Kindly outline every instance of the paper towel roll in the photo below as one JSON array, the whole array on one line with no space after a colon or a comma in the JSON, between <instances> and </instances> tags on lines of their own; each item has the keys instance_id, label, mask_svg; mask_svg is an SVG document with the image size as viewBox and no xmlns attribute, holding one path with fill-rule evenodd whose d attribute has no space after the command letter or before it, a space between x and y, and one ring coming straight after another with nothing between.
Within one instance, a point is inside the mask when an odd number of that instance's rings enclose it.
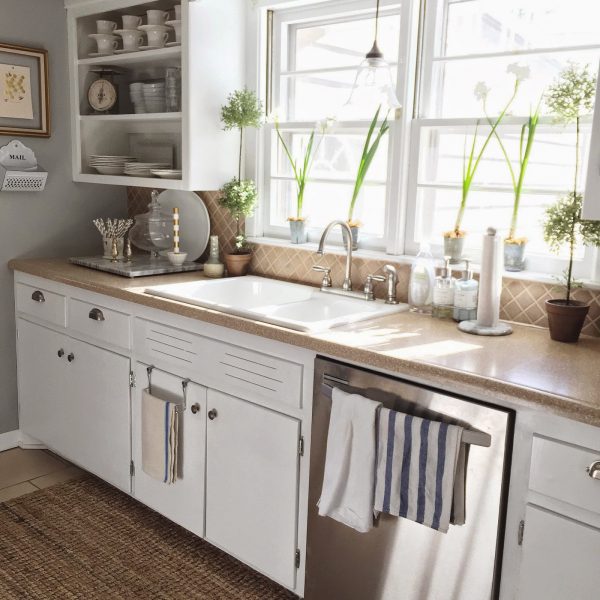
<instances>
[{"instance_id":1,"label":"paper towel roll","mask_svg":"<svg viewBox=\"0 0 600 600\"><path fill-rule=\"evenodd\" d=\"M477 325L483 327L496 327L499 321L501 288L502 284L502 244L495 228L489 227L483 238L483 244L477 314Z\"/></svg>"}]
</instances>

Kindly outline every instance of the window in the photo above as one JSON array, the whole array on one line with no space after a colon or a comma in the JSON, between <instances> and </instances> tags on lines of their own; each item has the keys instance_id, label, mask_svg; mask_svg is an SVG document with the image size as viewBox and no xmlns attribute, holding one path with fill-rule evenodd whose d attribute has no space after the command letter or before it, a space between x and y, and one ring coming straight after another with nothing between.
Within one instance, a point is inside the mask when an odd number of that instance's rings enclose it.
<instances>
[{"instance_id":1,"label":"window","mask_svg":"<svg viewBox=\"0 0 600 600\"><path fill-rule=\"evenodd\" d=\"M330 126L324 135L316 134L314 161L304 203L304 212L309 218L311 239L316 239L331 220L346 217L365 137L376 107L368 104L345 106L354 82L357 67L372 44L374 28L374 2L361 0L350 2L328 2L326 6L302 10L276 11L273 28L273 88L272 108L283 136L294 157L302 157L310 134L317 121L331 117ZM384 136L369 172L355 211L355 216L361 223L362 246L386 250L388 232L388 204L398 204L399 197L393 198L390 183L393 154L390 136ZM263 216L265 234L284 237L288 235L287 217L295 215L296 184L287 158L272 123L264 127L265 143L265 188L262 195L268 198ZM378 42L396 77L399 61L402 9L398 3L383 2L380 14ZM392 126L396 135L400 124L394 121Z\"/></svg>"},{"instance_id":2,"label":"window","mask_svg":"<svg viewBox=\"0 0 600 600\"><path fill-rule=\"evenodd\" d=\"M400 254L415 254L421 241L429 241L440 256L442 233L452 228L459 203L465 139L470 140L478 123L481 142L487 134L484 111L473 90L480 80L490 86L488 113L495 115L511 94L515 79L506 69L513 63L530 66L531 77L522 83L517 98L499 131L511 157L517 154L521 127L545 90L570 61L597 68L600 52L597 24L600 20L600 2L593 0L439 0L382 1L379 43L395 74L399 96L404 104L403 116L394 122L369 174L357 212L367 239L360 246ZM340 110L350 94L357 67L369 47L374 25L374 0L330 0L299 9L275 10L273 24L272 103L283 133L295 156L300 156L316 120L338 115L334 129L324 136L319 146L305 198L305 212L309 217L313 242L329 221L346 215L356 169L373 109ZM542 238L544 208L571 189L574 163L574 129L554 123L551 116L543 113L527 173L519 217L518 234L528 238L528 269L556 274L564 269L565 258L552 255ZM483 232L490 224L507 233L513 199L509 174L498 144L493 139L479 168L468 201L463 227L468 233L466 251L477 261ZM296 193L291 170L271 124L264 128L263 214L262 229L265 236L288 237L287 217L292 216ZM594 249L579 249L576 276L589 277L597 264ZM582 125L582 164L586 162L591 118ZM582 190L585 169L579 171ZM420 29L416 16L423 10Z\"/></svg>"},{"instance_id":3,"label":"window","mask_svg":"<svg viewBox=\"0 0 600 600\"><path fill-rule=\"evenodd\" d=\"M414 199L407 222L406 252L414 253L420 241L432 239L441 253L441 233L452 228L459 201L465 140L471 141L478 120L483 119L479 137L481 144L488 131L481 102L475 97L474 88L482 80L491 88L487 111L495 116L511 95L515 78L506 70L510 64L517 62L530 68L531 77L521 84L517 98L499 131L510 156L518 155L520 128L548 86L571 61L596 67L600 58L600 41L597 28L600 6L597 0L502 0L428 0L424 34L418 111L412 127L411 178L408 197ZM549 114L541 118L526 177L519 215L518 234L528 238L528 269L544 272L561 272L565 261L550 254L543 239L542 224L545 207L571 189L574 170L574 129L555 124ZM473 258L479 257L481 235L490 224L506 234L509 225L513 196L508 171L498 144L492 141L481 163L469 199L463 227L468 233L466 248ZM591 276L594 249L578 250L578 276ZM590 120L583 124L581 149L589 147ZM579 185L582 190L584 173L582 168Z\"/></svg>"}]
</instances>

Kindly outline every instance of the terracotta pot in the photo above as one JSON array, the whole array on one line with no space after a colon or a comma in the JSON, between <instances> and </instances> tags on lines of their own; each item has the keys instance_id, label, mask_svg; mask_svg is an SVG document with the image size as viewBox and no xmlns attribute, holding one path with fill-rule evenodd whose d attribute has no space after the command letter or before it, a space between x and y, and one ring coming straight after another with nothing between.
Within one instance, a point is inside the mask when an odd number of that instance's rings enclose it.
<instances>
[{"instance_id":1,"label":"terracotta pot","mask_svg":"<svg viewBox=\"0 0 600 600\"><path fill-rule=\"evenodd\" d=\"M246 254L225 254L225 261L227 268L228 276L242 276L247 274L252 256L251 252Z\"/></svg>"},{"instance_id":2,"label":"terracotta pot","mask_svg":"<svg viewBox=\"0 0 600 600\"><path fill-rule=\"evenodd\" d=\"M560 342L573 343L578 341L585 319L589 310L589 305L583 302L571 300L568 305L565 300L559 299L546 300L546 305L551 339Z\"/></svg>"}]
</instances>

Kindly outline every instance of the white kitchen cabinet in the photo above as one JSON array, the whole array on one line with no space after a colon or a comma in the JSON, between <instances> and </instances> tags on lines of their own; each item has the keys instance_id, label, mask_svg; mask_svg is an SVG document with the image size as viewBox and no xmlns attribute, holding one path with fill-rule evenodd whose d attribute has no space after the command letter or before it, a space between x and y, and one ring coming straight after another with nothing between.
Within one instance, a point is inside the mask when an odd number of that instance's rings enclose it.
<instances>
[{"instance_id":1,"label":"white kitchen cabinet","mask_svg":"<svg viewBox=\"0 0 600 600\"><path fill-rule=\"evenodd\" d=\"M41 441L54 451L123 490L130 491L129 465L130 457L129 358L116 354L24 320L18 319L18 359L20 426L25 433Z\"/></svg>"},{"instance_id":2,"label":"white kitchen cabinet","mask_svg":"<svg viewBox=\"0 0 600 600\"><path fill-rule=\"evenodd\" d=\"M85 2L67 2L68 48L70 83L73 180L77 181L116 185L152 187L187 190L217 190L237 172L238 141L235 132L224 132L220 120L220 108L226 101L227 95L244 86L244 53L246 0L161 0L92 0ZM174 4L181 4L181 44L177 45L171 30L168 47L103 56L93 55L98 48L89 35L96 32L96 19L115 21L121 29L123 15L138 15L144 17L148 9L170 10L170 18L174 19ZM129 92L129 83L164 80L167 67L181 68L182 95L181 111L135 114ZM90 154L127 155L144 162L172 162L173 168L182 169L182 178L177 180L100 174L88 164ZM115 114L93 112L87 100L88 88L102 70L115 72L114 80L118 87L118 107Z\"/></svg>"},{"instance_id":3,"label":"white kitchen cabinet","mask_svg":"<svg viewBox=\"0 0 600 600\"><path fill-rule=\"evenodd\" d=\"M71 444L72 430L76 427L70 403L71 396L64 394L66 373L68 363L66 358L67 336L21 319L17 319L18 384L19 390L19 418L21 430L46 444L61 454L66 454Z\"/></svg>"},{"instance_id":4,"label":"white kitchen cabinet","mask_svg":"<svg viewBox=\"0 0 600 600\"><path fill-rule=\"evenodd\" d=\"M535 506L528 505L526 510L521 573L517 600L592 600L600 597L600 529L595 528Z\"/></svg>"},{"instance_id":5,"label":"white kitchen cabinet","mask_svg":"<svg viewBox=\"0 0 600 600\"><path fill-rule=\"evenodd\" d=\"M208 390L207 459L206 482L206 539L288 587L294 588L296 571L298 484L300 422L293 418L213 390Z\"/></svg>"},{"instance_id":6,"label":"white kitchen cabinet","mask_svg":"<svg viewBox=\"0 0 600 600\"><path fill-rule=\"evenodd\" d=\"M206 388L191 382L187 385L185 410L180 414L179 429L179 457L180 473L176 482L168 485L151 477L144 472L142 464L142 393L148 386L146 364L138 363L135 370L136 384L132 407L132 447L135 472L133 483L133 493L134 497L153 509L199 536L204 536L204 497L206 434ZM152 393L156 396L179 404L183 404L183 393L182 378L154 367L152 371Z\"/></svg>"}]
</instances>

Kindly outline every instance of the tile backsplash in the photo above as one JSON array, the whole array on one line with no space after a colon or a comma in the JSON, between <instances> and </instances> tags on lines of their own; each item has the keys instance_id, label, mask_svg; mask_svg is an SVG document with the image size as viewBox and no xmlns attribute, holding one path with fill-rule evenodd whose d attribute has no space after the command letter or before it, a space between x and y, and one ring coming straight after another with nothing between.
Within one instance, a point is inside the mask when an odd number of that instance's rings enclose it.
<instances>
[{"instance_id":1,"label":"tile backsplash","mask_svg":"<svg viewBox=\"0 0 600 600\"><path fill-rule=\"evenodd\" d=\"M339 282L343 279L345 257L337 254L327 254L323 257L316 256L312 250L278 245L256 244L250 270L255 274L320 286L322 275L312 270L313 264L322 264L330 267L333 280ZM552 285L504 277L501 301L501 319L539 326L547 327L547 318L544 304L546 300L556 295ZM355 289L360 289L369 274L378 273L385 264L394 264L398 271L398 296L401 301L407 301L408 285L410 270L409 264L395 262L391 256L385 260L368 259L361 257L353 257L353 280ZM218 192L197 192L207 207L211 221L211 233L219 236L222 252L230 252L235 234L235 225L228 212L218 205ZM588 302L591 307L582 333L600 337L600 293L589 289L577 289L574 294L575 299ZM150 189L129 187L128 192L128 209L130 216L145 212L150 199ZM375 295L383 298L386 284L380 283L375 286Z\"/></svg>"}]
</instances>

